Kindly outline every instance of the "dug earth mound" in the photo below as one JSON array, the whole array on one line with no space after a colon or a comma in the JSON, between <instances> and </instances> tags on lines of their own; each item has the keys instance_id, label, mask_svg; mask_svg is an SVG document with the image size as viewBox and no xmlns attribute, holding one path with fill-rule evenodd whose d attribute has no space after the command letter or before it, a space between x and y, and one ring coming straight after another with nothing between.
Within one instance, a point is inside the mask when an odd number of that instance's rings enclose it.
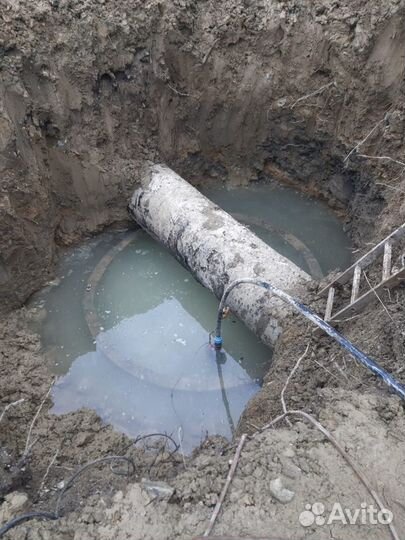
<instances>
[{"instance_id":1,"label":"dug earth mound","mask_svg":"<svg viewBox=\"0 0 405 540\"><path fill-rule=\"evenodd\" d=\"M240 421L234 441L211 437L188 457L169 440L131 440L101 422L94 411L85 410L60 416L50 414L52 376L33 328L43 314L24 306L31 295L53 278L54 266L63 249L107 228L130 226L126 206L150 163L165 163L197 187L208 181L236 185L275 180L328 203L344 222L358 258L405 221L405 128L404 83L405 4L403 0L292 1L204 0L97 1L55 0L34 2L1 0L0 21L0 345L0 527L14 517L32 511L51 511L68 480L81 465L109 456L131 457L136 470L109 463L88 469L66 493L58 521L30 520L5 533L4 537L37 539L98 538L193 538L204 534L223 487L242 434L249 434L214 529L213 535L277 538L405 538L404 459L405 428L403 402L328 338L314 333L312 326L293 315L275 347L273 362L260 392L250 401ZM404 383L404 290L402 285L389 292L384 290L364 311L337 325L346 336ZM335 502L352 511L378 506L373 494L393 513L393 524L329 521ZM330 436L318 430L305 416L295 415L260 433L261 429L283 412L283 403L318 420ZM325 303L318 298L319 283L314 282L303 300L321 314Z\"/></svg>"}]
</instances>

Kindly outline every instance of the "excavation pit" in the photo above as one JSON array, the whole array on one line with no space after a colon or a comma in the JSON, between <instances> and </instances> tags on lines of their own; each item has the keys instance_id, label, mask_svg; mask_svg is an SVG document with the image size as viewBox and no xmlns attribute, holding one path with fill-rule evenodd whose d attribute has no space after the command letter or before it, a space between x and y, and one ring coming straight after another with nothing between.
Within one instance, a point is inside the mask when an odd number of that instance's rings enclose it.
<instances>
[{"instance_id":1,"label":"excavation pit","mask_svg":"<svg viewBox=\"0 0 405 540\"><path fill-rule=\"evenodd\" d=\"M209 343L209 333L213 330L218 302L214 295L198 283L167 250L141 230L101 234L79 247L68 251L60 260L57 279L47 288L36 294L32 302L42 320L41 331L43 345L50 369L60 377L53 388L54 414L62 414L84 407L96 410L104 420L130 436L159 432L170 433L181 442L185 452L189 452L208 435L219 434L230 438L249 399L258 391L271 360L271 351L231 313L224 325L225 350L218 354ZM248 188L206 187L204 193L244 223L282 254L317 277L337 266L345 266L350 259L350 245L340 222L326 206L305 197L291 189L274 185L255 184ZM335 239L332 250L329 238Z\"/></svg>"},{"instance_id":2,"label":"excavation pit","mask_svg":"<svg viewBox=\"0 0 405 540\"><path fill-rule=\"evenodd\" d=\"M251 434L280 415L284 406L310 414L336 438L369 482L378 478L378 497L392 509L398 538L405 537L398 503L402 499L404 412L399 399L333 340L314 333L305 318L287 317L273 356L250 333L244 350L238 339L247 329L232 322L235 308L223 323L226 363L208 347L208 332L214 328L222 281L213 296L193 283L191 273L178 280L183 292L158 296L143 309L131 295L132 283L122 272L135 276L141 254L136 252L144 234L130 229L127 206L150 163L163 163L212 198L217 193L216 203L261 238L272 237L273 247L316 280L296 296L322 317L327 297L316 297L317 281L324 274L322 287L334 279L329 270L350 266L405 221L403 161L405 156L404 63L404 1L280 2L168 0L122 3L68 0L37 2L5 0L0 35L0 230L1 393L0 526L26 512L52 510L63 484L84 463L123 453L135 460L136 474L129 478L113 474L124 469L106 464L87 469L63 499L63 520L23 522L11 535L63 538L196 538L205 532L224 486L229 486L215 523L214 536L297 538L305 534L298 518L307 503L320 502L329 510L339 501L345 509L359 509L359 478L318 431L297 416L248 440L237 460L233 451L243 433ZM403 383L404 379L404 286L383 290L362 310L337 320L336 329ZM255 180L280 182L331 206L345 223L351 244L324 219L313 219L317 202L286 200L268 185L260 186ZM237 422L237 433L230 444L213 437L190 457L171 452L173 445L156 438L136 439L153 428L172 433L186 455L208 432L229 435ZM176 493L170 503L147 498L141 480L166 482ZM148 291L150 296L171 282L154 251L155 268ZM276 479L296 494L290 504L279 503L270 487ZM169 370L156 341L172 338L167 349L177 370L184 368L184 378ZM354 540L358 527L334 523L329 534ZM333 314L351 297L350 282L336 294ZM366 533L378 539L389 533L385 526L369 526ZM380 263L366 273L372 285L382 278ZM237 466L231 485L226 481L230 459ZM28 495L28 504L18 508L8 503ZM176 320L191 331L186 336L177 331ZM308 534L323 536L324 527L312 528ZM232 291L241 295L250 292L247 285ZM251 210L247 208L255 190L259 192ZM359 292L370 286L363 275ZM207 363L211 371L195 371ZM193 290L192 303L183 298ZM393 250L393 270L399 267ZM167 193L175 203L177 192ZM155 352L144 351L149 342Z\"/></svg>"}]
</instances>

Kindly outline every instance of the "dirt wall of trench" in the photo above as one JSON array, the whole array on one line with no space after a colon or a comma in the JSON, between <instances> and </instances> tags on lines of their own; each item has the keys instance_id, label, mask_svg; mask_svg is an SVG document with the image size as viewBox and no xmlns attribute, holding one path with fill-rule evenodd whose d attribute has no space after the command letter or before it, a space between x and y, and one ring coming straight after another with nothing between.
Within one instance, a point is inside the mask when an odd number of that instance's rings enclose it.
<instances>
[{"instance_id":1,"label":"dirt wall of trench","mask_svg":"<svg viewBox=\"0 0 405 540\"><path fill-rule=\"evenodd\" d=\"M208 177L240 183L253 179L273 177L325 198L347 217L358 247L402 221L404 212L396 191L376 183L400 183L398 164L353 156L344 162L349 151L379 124L360 150L373 155L388 155L399 159L404 149L404 65L402 53L405 14L403 1L369 2L250 2L246 0L209 1L81 2L70 0L31 3L2 1L0 20L0 310L18 306L49 277L58 246L73 242L104 227L127 219L126 204L145 160L164 160L191 181L201 182Z\"/></svg>"}]
</instances>

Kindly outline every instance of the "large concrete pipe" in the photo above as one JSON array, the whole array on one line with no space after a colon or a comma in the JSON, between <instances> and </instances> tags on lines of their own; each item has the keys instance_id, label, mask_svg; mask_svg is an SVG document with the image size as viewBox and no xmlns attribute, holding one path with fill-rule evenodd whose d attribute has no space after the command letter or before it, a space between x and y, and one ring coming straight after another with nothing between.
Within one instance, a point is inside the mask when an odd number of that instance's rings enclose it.
<instances>
[{"instance_id":1,"label":"large concrete pipe","mask_svg":"<svg viewBox=\"0 0 405 540\"><path fill-rule=\"evenodd\" d=\"M248 229L204 196L167 166L161 165L152 165L142 179L141 187L135 191L129 205L129 209L134 219L156 239L165 245L199 282L221 299L225 286L238 278L251 277L261 278L294 296L300 297L311 278L308 274L267 245ZM291 314L290 308L261 289L253 286L245 286L234 290L229 298L228 306L262 341L271 346L275 343L282 330L283 321Z\"/></svg>"}]
</instances>

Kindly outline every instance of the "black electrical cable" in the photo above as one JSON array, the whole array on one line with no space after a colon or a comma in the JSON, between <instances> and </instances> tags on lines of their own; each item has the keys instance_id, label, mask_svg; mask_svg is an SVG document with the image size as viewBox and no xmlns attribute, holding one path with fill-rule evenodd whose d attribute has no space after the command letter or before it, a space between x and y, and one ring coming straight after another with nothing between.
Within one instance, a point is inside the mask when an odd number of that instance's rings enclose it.
<instances>
[{"instance_id":1,"label":"black electrical cable","mask_svg":"<svg viewBox=\"0 0 405 540\"><path fill-rule=\"evenodd\" d=\"M12 519L2 527L0 529L0 538L2 538L8 531L17 526L25 522L34 519L55 520L59 518L52 512L39 511L37 512L33 512L22 515Z\"/></svg>"},{"instance_id":2,"label":"black electrical cable","mask_svg":"<svg viewBox=\"0 0 405 540\"><path fill-rule=\"evenodd\" d=\"M126 456L108 456L90 462L79 468L66 483L58 496L55 506L54 512L40 511L34 512L30 512L14 518L0 528L0 538L2 538L7 532L15 527L33 519L56 520L61 517L61 511L60 511L62 500L67 491L72 487L76 479L84 472L91 467L104 463L117 461L120 462L126 462L129 466L126 472L111 469L114 474L130 476L135 472L135 465L133 460Z\"/></svg>"},{"instance_id":3,"label":"black electrical cable","mask_svg":"<svg viewBox=\"0 0 405 540\"><path fill-rule=\"evenodd\" d=\"M101 458L86 464L77 470L74 474L66 483L63 488L60 492L56 502L55 509L55 514L58 519L61 515L60 509L62 500L65 494L73 485L76 479L84 472L91 467L103 463L115 461L119 461L128 463L131 467L131 471L128 469L126 476L131 476L135 471L135 465L132 459L128 457L124 456L110 456ZM112 469L112 473L122 475L122 471L116 472Z\"/></svg>"},{"instance_id":4,"label":"black electrical cable","mask_svg":"<svg viewBox=\"0 0 405 540\"><path fill-rule=\"evenodd\" d=\"M261 287L290 305L298 312L317 326L336 341L364 366L377 376L381 378L389 388L393 390L402 400L405 400L405 385L402 384L376 362L365 354L334 328L322 319L308 307L282 290L258 278L242 278L232 282L225 290L221 299L217 314L217 323L214 341L216 350L221 350L223 343L221 332L223 312L227 298L233 289L238 286L247 284Z\"/></svg>"}]
</instances>

